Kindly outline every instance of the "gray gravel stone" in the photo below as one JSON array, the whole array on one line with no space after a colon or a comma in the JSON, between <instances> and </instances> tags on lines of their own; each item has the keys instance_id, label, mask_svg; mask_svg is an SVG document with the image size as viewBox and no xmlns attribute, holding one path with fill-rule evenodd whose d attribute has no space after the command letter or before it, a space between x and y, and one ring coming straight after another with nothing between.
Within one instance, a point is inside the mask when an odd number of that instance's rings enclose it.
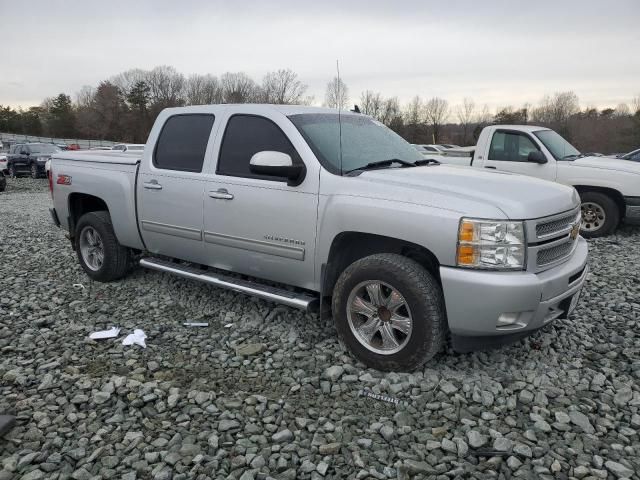
<instances>
[{"instance_id":1,"label":"gray gravel stone","mask_svg":"<svg viewBox=\"0 0 640 480\"><path fill-rule=\"evenodd\" d=\"M51 226L47 210L51 204L45 180L9 179L8 191L0 193L0 409L17 415L17 425L0 447L0 480L86 478L240 480L350 478L402 479L497 478L559 480L603 480L636 476L640 424L639 364L640 326L637 286L640 257L639 227L622 226L614 236L589 241L591 269L577 308L569 319L559 319L519 343L485 352L456 355L443 354L414 372L379 372L359 364L336 342L334 320L137 267L125 279L107 284L88 281L62 231ZM88 333L118 325L124 334L141 327L147 335L147 349L125 347L117 340L89 341ZM363 389L397 398L398 405L358 395ZM505 452L481 461L472 449L495 448ZM183 321L204 321L209 327L196 329L183 326Z\"/></svg>"}]
</instances>

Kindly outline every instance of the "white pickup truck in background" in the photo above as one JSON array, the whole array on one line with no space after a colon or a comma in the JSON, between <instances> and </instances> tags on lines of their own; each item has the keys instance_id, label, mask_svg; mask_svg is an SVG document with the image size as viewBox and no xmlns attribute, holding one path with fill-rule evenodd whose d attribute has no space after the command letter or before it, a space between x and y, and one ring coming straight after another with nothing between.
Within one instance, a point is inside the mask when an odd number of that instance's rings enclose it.
<instances>
[{"instance_id":1,"label":"white pickup truck in background","mask_svg":"<svg viewBox=\"0 0 640 480\"><path fill-rule=\"evenodd\" d=\"M600 237L614 232L622 220L631 223L640 223L640 163L606 157L585 156L556 132L547 128L528 125L495 125L486 127L482 130L476 146L472 151L453 150L433 158L442 163L463 165L531 176L575 187L580 194L582 219L581 232L584 237Z\"/></svg>"}]
</instances>

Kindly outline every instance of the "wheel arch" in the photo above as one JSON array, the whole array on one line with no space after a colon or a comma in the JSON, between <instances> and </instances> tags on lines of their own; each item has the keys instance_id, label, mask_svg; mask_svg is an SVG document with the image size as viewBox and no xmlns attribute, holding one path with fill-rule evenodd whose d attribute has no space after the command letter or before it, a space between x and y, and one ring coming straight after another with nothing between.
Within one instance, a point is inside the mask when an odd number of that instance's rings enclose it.
<instances>
[{"instance_id":1,"label":"wheel arch","mask_svg":"<svg viewBox=\"0 0 640 480\"><path fill-rule=\"evenodd\" d=\"M105 211L109 212L108 206L104 200L96 196L84 193L74 192L68 195L69 228L69 234L71 239L73 240L77 223L80 218L85 214L94 211Z\"/></svg>"},{"instance_id":2,"label":"wheel arch","mask_svg":"<svg viewBox=\"0 0 640 480\"><path fill-rule=\"evenodd\" d=\"M371 255L383 253L395 253L411 259L415 261L426 269L440 283L439 267L440 263L435 255L428 249L420 245L393 237L355 231L345 231L336 235L331 244L327 261L323 266L322 291L324 296L331 296L333 288L340 274L350 265L357 260Z\"/></svg>"},{"instance_id":3,"label":"wheel arch","mask_svg":"<svg viewBox=\"0 0 640 480\"><path fill-rule=\"evenodd\" d=\"M614 188L606 187L583 185L573 185L580 195L587 192L596 192L604 194L608 196L614 200L619 209L620 219L624 218L625 214L626 207L626 203L623 194Z\"/></svg>"}]
</instances>

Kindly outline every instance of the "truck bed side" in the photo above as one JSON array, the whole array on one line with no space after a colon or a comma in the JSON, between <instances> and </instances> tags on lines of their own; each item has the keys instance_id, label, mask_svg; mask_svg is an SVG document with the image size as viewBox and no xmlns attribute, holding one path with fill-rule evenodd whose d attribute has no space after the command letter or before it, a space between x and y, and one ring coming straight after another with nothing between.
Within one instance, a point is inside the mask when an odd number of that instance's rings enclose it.
<instances>
[{"instance_id":1,"label":"truck bed side","mask_svg":"<svg viewBox=\"0 0 640 480\"><path fill-rule=\"evenodd\" d=\"M53 203L62 227L69 231L72 236L77 221L82 214L93 210L108 209L116 236L122 245L137 249L144 248L137 225L136 188L137 173L140 161L138 155L97 152L64 152L53 156L51 163L51 173L53 177ZM56 183L61 175L71 176L69 185Z\"/></svg>"}]
</instances>

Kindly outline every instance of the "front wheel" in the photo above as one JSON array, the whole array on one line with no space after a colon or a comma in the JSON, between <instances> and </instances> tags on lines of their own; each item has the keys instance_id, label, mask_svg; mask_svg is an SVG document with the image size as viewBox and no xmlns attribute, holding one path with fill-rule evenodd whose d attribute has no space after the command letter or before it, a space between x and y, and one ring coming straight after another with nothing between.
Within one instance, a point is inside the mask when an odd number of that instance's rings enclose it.
<instances>
[{"instance_id":1,"label":"front wheel","mask_svg":"<svg viewBox=\"0 0 640 480\"><path fill-rule=\"evenodd\" d=\"M620 211L618 206L614 200L609 196L599 192L588 191L581 194L581 215L582 219L581 228L581 234L586 238L595 238L605 236L611 234L617 227L620 220Z\"/></svg>"},{"instance_id":2,"label":"front wheel","mask_svg":"<svg viewBox=\"0 0 640 480\"><path fill-rule=\"evenodd\" d=\"M36 164L31 164L31 178L33 179L37 179L39 175L38 174L38 168Z\"/></svg>"},{"instance_id":3,"label":"front wheel","mask_svg":"<svg viewBox=\"0 0 640 480\"><path fill-rule=\"evenodd\" d=\"M368 366L380 370L413 370L429 360L443 348L446 334L446 318L442 290L434 277L415 261L397 254L376 254L356 261L341 274L334 288L332 306L336 326L340 340L356 357Z\"/></svg>"},{"instance_id":4,"label":"front wheel","mask_svg":"<svg viewBox=\"0 0 640 480\"><path fill-rule=\"evenodd\" d=\"M9 167L9 174L10 178L15 179L17 175L15 167L12 163Z\"/></svg>"},{"instance_id":5,"label":"front wheel","mask_svg":"<svg viewBox=\"0 0 640 480\"><path fill-rule=\"evenodd\" d=\"M130 250L120 245L114 233L109 213L105 211L97 211L84 214L78 222L74 241L78 258L82 267L89 277L96 281L107 282L122 278L127 272L130 265Z\"/></svg>"}]
</instances>

